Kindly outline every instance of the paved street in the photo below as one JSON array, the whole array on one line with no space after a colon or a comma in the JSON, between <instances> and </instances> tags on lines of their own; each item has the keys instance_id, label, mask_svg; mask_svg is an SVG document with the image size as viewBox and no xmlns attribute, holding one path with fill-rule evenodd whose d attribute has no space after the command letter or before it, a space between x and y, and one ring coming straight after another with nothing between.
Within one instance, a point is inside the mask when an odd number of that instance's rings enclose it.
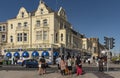
<instances>
[{"instance_id":1,"label":"paved street","mask_svg":"<svg viewBox=\"0 0 120 78\"><path fill-rule=\"evenodd\" d=\"M47 72L47 74L43 75L38 75L38 72L36 71L0 71L0 78L119 78L120 77L120 73L116 71L115 72L111 72L99 73L101 72L87 73L83 75L77 76L75 75L77 74L75 74L71 76L61 76L60 73L54 72L56 73Z\"/></svg>"},{"instance_id":2,"label":"paved street","mask_svg":"<svg viewBox=\"0 0 120 78\"><path fill-rule=\"evenodd\" d=\"M20 71L24 70L25 71L29 70L30 71L34 71L38 69L36 68L25 68L21 66L17 65L2 65L4 66L0 67L0 70L16 70ZM83 66L83 70L86 72L97 72L98 71L98 67L94 64L86 64L88 63L81 65ZM118 64L109 64L109 71L120 71L120 65ZM52 71L53 72L57 70L57 65L50 65L50 68L47 68L47 71ZM105 65L104 67L104 71L107 71L107 67Z\"/></svg>"},{"instance_id":3,"label":"paved street","mask_svg":"<svg viewBox=\"0 0 120 78\"><path fill-rule=\"evenodd\" d=\"M38 75L37 68L24 68L20 66L13 66L15 65L9 66L4 66L0 68L0 78L119 78L120 76L120 72L119 74L120 70L120 65L118 64L111 64L109 65L110 69L109 72L104 71L104 73L102 72L98 72L98 67L97 67L93 64L83 64L83 69L84 69L86 73L84 75L76 76L76 74L74 74L70 76L61 76L61 74L57 72L57 68L56 65L51 65L50 67L52 68L47 68L47 73L44 75Z\"/></svg>"}]
</instances>

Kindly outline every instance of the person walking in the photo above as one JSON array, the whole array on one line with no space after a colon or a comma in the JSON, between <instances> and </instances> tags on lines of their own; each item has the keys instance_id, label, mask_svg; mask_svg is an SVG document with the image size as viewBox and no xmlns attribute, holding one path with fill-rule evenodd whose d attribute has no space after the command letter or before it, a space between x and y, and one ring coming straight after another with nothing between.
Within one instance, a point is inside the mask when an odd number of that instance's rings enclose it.
<instances>
[{"instance_id":1,"label":"person walking","mask_svg":"<svg viewBox=\"0 0 120 78\"><path fill-rule=\"evenodd\" d=\"M70 55L67 59L67 67L68 71L67 74L70 75L72 74L72 61Z\"/></svg>"},{"instance_id":2,"label":"person walking","mask_svg":"<svg viewBox=\"0 0 120 78\"><path fill-rule=\"evenodd\" d=\"M44 58L44 56L42 56L41 60L40 58L41 66L41 74L45 74L46 72L46 64L45 66L46 62Z\"/></svg>"},{"instance_id":3,"label":"person walking","mask_svg":"<svg viewBox=\"0 0 120 78\"><path fill-rule=\"evenodd\" d=\"M89 57L88 60L88 64L92 63L91 62Z\"/></svg>"},{"instance_id":4,"label":"person walking","mask_svg":"<svg viewBox=\"0 0 120 78\"><path fill-rule=\"evenodd\" d=\"M56 63L58 68L58 72L60 72L60 66L61 56L60 56L56 59Z\"/></svg>"},{"instance_id":5,"label":"person walking","mask_svg":"<svg viewBox=\"0 0 120 78\"><path fill-rule=\"evenodd\" d=\"M76 60L74 56L73 55L71 61L72 59L72 73L75 73L76 69L76 63L75 65Z\"/></svg>"},{"instance_id":6,"label":"person walking","mask_svg":"<svg viewBox=\"0 0 120 78\"><path fill-rule=\"evenodd\" d=\"M82 75L82 63L79 57L77 57L76 62L76 70L77 68L76 72L77 76L80 75Z\"/></svg>"},{"instance_id":7,"label":"person walking","mask_svg":"<svg viewBox=\"0 0 120 78\"><path fill-rule=\"evenodd\" d=\"M103 67L103 59L101 57L98 64L99 64L99 71L102 72L103 72L104 68Z\"/></svg>"},{"instance_id":8,"label":"person walking","mask_svg":"<svg viewBox=\"0 0 120 78\"><path fill-rule=\"evenodd\" d=\"M61 58L60 65L59 63L61 71L61 75L65 75L66 63L64 60L64 58Z\"/></svg>"},{"instance_id":9,"label":"person walking","mask_svg":"<svg viewBox=\"0 0 120 78\"><path fill-rule=\"evenodd\" d=\"M38 70L38 74L40 75L44 74L43 73L42 74L43 70L41 67L42 62L39 60L39 66L38 64L39 69Z\"/></svg>"}]
</instances>

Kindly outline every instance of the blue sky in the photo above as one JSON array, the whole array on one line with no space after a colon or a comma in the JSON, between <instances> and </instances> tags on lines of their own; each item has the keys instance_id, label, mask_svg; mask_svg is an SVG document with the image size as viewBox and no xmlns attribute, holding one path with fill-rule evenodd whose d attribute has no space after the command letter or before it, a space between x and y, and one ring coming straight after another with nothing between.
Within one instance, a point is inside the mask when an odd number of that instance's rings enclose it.
<instances>
[{"instance_id":1,"label":"blue sky","mask_svg":"<svg viewBox=\"0 0 120 78\"><path fill-rule=\"evenodd\" d=\"M68 21L73 25L73 29L74 28L81 33L86 35L88 37L95 37L99 38L100 42L103 43L104 43L104 36L113 37L115 38L115 46L114 51L119 52L120 52L120 18L120 0L44 0L47 5L53 9L56 10L61 6L65 9L68 19ZM39 0L0 0L0 21L5 21L10 18L12 18L16 16L21 6L25 7L28 11L32 11L38 8Z\"/></svg>"}]
</instances>

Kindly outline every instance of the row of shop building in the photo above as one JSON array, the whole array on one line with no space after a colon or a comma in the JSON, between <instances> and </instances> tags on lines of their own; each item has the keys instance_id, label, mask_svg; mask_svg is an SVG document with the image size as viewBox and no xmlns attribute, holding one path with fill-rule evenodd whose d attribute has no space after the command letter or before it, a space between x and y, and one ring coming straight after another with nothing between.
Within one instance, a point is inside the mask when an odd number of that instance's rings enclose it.
<instances>
[{"instance_id":1,"label":"row of shop building","mask_svg":"<svg viewBox=\"0 0 120 78\"><path fill-rule=\"evenodd\" d=\"M40 0L38 7L35 11L31 12L28 11L23 7L22 6L18 12L18 14L14 17L16 18L9 19L5 22L0 22L0 54L5 56L13 58L14 56L18 56L27 57L31 58L31 56L42 56L42 55L46 56L50 56L50 58L53 58L54 52L56 52L61 55L63 54L67 54L67 52L70 52L72 54L76 54L78 53L82 55L86 54L87 53L92 55L90 56L99 56L100 51L105 47L101 45L98 38L88 38L84 35L74 30L72 25L71 25L67 19L67 16L65 11L64 8L60 7L58 11L55 11L49 7L47 5L44 1ZM23 49L22 51L18 51L19 48ZM33 49L34 47L34 50L30 50L28 49ZM38 50L39 48L43 50Z\"/></svg>"}]
</instances>

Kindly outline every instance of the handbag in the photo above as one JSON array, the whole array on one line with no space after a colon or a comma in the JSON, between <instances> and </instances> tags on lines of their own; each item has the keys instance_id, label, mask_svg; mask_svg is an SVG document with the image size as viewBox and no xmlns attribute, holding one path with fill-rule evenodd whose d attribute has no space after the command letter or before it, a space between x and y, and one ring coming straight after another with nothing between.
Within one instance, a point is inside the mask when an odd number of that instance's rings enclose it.
<instances>
[{"instance_id":1,"label":"handbag","mask_svg":"<svg viewBox=\"0 0 120 78\"><path fill-rule=\"evenodd\" d=\"M39 67L41 67L41 64L39 64Z\"/></svg>"}]
</instances>

